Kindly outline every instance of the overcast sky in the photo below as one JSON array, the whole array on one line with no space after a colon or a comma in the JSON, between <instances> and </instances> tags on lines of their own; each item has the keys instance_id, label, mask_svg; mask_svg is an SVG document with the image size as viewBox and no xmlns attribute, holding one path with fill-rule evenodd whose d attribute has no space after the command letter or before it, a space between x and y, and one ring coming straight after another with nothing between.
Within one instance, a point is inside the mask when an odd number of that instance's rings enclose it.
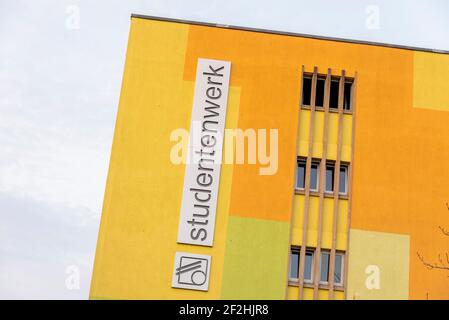
<instances>
[{"instance_id":1,"label":"overcast sky","mask_svg":"<svg viewBox=\"0 0 449 320\"><path fill-rule=\"evenodd\" d=\"M0 0L0 298L16 298L87 299L88 295L119 94L131 13L135 13L337 37L366 40L449 50L449 1L309 1L289 0L216 1L184 0L175 1L71 0ZM79 270L80 288L75 283Z\"/></svg>"}]
</instances>

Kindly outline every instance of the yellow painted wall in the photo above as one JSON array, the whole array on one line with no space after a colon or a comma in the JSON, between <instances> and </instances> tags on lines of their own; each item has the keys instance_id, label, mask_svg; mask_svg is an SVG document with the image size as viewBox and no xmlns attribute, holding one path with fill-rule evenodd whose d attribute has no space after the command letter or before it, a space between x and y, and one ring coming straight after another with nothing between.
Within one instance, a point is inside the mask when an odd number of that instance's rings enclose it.
<instances>
[{"instance_id":1,"label":"yellow painted wall","mask_svg":"<svg viewBox=\"0 0 449 320\"><path fill-rule=\"evenodd\" d=\"M307 157L308 151L310 127L310 110L302 109L300 112L300 126L298 134L298 156ZM328 120L328 134L327 155L327 159L332 160L336 160L337 151L338 129L338 113L330 112ZM316 110L315 112L313 141L313 157L318 159L322 158L323 144L324 111ZM350 162L351 158L352 120L352 114L344 114L343 117L341 161Z\"/></svg>"},{"instance_id":2,"label":"yellow painted wall","mask_svg":"<svg viewBox=\"0 0 449 320\"><path fill-rule=\"evenodd\" d=\"M184 60L188 29L187 25L155 22L133 18L130 36L122 89L101 222L90 295L94 299L219 299L221 294L223 263L232 177L232 165L222 165L214 244L213 248L182 245L176 243L185 166L173 164L170 160L170 151L174 143L170 141L170 133L177 128L189 129L193 95L193 81L184 80ZM213 263L211 270L210 287L208 292L175 289L171 288L171 281L175 252L188 250L188 252L212 255ZM240 88L231 86L229 97L226 128L236 128L240 97Z\"/></svg>"},{"instance_id":3,"label":"yellow painted wall","mask_svg":"<svg viewBox=\"0 0 449 320\"><path fill-rule=\"evenodd\" d=\"M296 246L302 246L304 214L304 195L295 195L294 202L294 210L292 236L292 244ZM326 249L331 249L332 245L333 208L333 198L324 197L322 228L322 247ZM309 211L307 237L307 247L316 247L317 243L318 231L319 196L310 196L309 205ZM348 200L341 199L338 203L339 207L338 221L337 224L337 250L346 250L347 241L346 230L347 226Z\"/></svg>"},{"instance_id":4,"label":"yellow painted wall","mask_svg":"<svg viewBox=\"0 0 449 320\"><path fill-rule=\"evenodd\" d=\"M294 286L289 286L288 288L287 295L287 299L290 300L298 300L298 287ZM313 292L314 292L313 288L311 288L305 287L303 293L303 299L306 300L314 300L313 297ZM325 289L319 289L318 292L318 300L328 300L328 297L329 291ZM334 291L334 300L343 300L345 299L343 291Z\"/></svg>"}]
</instances>

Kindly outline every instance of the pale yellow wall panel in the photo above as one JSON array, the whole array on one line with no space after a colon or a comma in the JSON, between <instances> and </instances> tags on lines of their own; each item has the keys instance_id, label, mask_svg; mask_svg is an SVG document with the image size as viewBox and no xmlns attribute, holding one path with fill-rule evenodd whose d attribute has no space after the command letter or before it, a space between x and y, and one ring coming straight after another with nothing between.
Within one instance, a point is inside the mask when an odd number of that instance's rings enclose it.
<instances>
[{"instance_id":1,"label":"pale yellow wall panel","mask_svg":"<svg viewBox=\"0 0 449 320\"><path fill-rule=\"evenodd\" d=\"M384 299L408 299L409 289L409 265L410 237L407 235L388 233L351 229L350 234L349 263L348 278L347 299L359 299L363 300Z\"/></svg>"},{"instance_id":2,"label":"pale yellow wall panel","mask_svg":"<svg viewBox=\"0 0 449 320\"><path fill-rule=\"evenodd\" d=\"M430 109L444 111L449 111L449 82L447 78L449 71L449 55L445 54L437 54L425 52L414 52L413 93L413 107L418 108Z\"/></svg>"}]
</instances>

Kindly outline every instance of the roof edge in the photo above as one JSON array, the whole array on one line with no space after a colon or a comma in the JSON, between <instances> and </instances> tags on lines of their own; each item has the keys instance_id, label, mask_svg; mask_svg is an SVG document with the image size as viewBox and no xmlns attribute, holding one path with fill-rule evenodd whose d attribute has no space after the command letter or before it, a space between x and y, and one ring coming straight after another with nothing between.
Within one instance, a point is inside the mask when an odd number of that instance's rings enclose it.
<instances>
[{"instance_id":1,"label":"roof edge","mask_svg":"<svg viewBox=\"0 0 449 320\"><path fill-rule=\"evenodd\" d=\"M245 31L273 34L288 36L308 38L312 39L330 41L358 44L384 47L416 51L444 54L449 54L449 50L434 49L428 48L410 46L368 41L364 40L358 40L334 37L323 36L299 33L283 31L279 31L266 29L220 24L197 21L155 16L136 14L131 14L131 18L135 18L161 21L195 25L213 27Z\"/></svg>"}]
</instances>

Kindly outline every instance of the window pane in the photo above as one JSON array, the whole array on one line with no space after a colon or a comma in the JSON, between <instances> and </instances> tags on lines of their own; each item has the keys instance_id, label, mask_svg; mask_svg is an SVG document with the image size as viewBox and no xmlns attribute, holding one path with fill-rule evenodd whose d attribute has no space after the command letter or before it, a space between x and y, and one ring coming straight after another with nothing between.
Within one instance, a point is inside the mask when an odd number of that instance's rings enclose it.
<instances>
[{"instance_id":1,"label":"window pane","mask_svg":"<svg viewBox=\"0 0 449 320\"><path fill-rule=\"evenodd\" d=\"M304 280L312 280L312 273L313 257L313 253L309 251L310 252L306 252L305 266L304 271Z\"/></svg>"},{"instance_id":2,"label":"window pane","mask_svg":"<svg viewBox=\"0 0 449 320\"><path fill-rule=\"evenodd\" d=\"M342 284L342 269L343 257L341 254L337 254L335 257L335 262L334 279L334 283Z\"/></svg>"},{"instance_id":3,"label":"window pane","mask_svg":"<svg viewBox=\"0 0 449 320\"><path fill-rule=\"evenodd\" d=\"M320 281L325 282L329 281L328 280L329 268L329 257L330 259L329 253L325 252L322 252L320 262L321 260L320 271Z\"/></svg>"},{"instance_id":4,"label":"window pane","mask_svg":"<svg viewBox=\"0 0 449 320\"><path fill-rule=\"evenodd\" d=\"M351 91L352 83L346 82L344 86L344 106L343 104L344 110L350 110L351 102Z\"/></svg>"},{"instance_id":5,"label":"window pane","mask_svg":"<svg viewBox=\"0 0 449 320\"><path fill-rule=\"evenodd\" d=\"M311 168L311 174L310 189L316 191L318 188L318 164L314 163L312 163Z\"/></svg>"},{"instance_id":6,"label":"window pane","mask_svg":"<svg viewBox=\"0 0 449 320\"><path fill-rule=\"evenodd\" d=\"M310 105L311 93L311 83L312 79L310 78L304 77L303 80L303 85L302 100L302 104L305 105Z\"/></svg>"},{"instance_id":7,"label":"window pane","mask_svg":"<svg viewBox=\"0 0 449 320\"><path fill-rule=\"evenodd\" d=\"M323 107L324 95L325 79L317 79L316 94L316 98L315 105Z\"/></svg>"},{"instance_id":8,"label":"window pane","mask_svg":"<svg viewBox=\"0 0 449 320\"><path fill-rule=\"evenodd\" d=\"M330 98L330 102L329 107L337 109L338 107L339 86L339 81L337 80L332 80L331 83Z\"/></svg>"},{"instance_id":9,"label":"window pane","mask_svg":"<svg viewBox=\"0 0 449 320\"><path fill-rule=\"evenodd\" d=\"M296 186L298 188L302 189L304 188L305 180L305 162L301 161L298 161L297 173Z\"/></svg>"},{"instance_id":10,"label":"window pane","mask_svg":"<svg viewBox=\"0 0 449 320\"><path fill-rule=\"evenodd\" d=\"M328 165L326 168L326 187L325 191L330 192L334 191L333 190L333 183L334 167Z\"/></svg>"},{"instance_id":11,"label":"window pane","mask_svg":"<svg viewBox=\"0 0 449 320\"><path fill-rule=\"evenodd\" d=\"M347 192L346 190L347 172L347 168L345 167L341 168L340 169L339 188L339 192L344 194Z\"/></svg>"},{"instance_id":12,"label":"window pane","mask_svg":"<svg viewBox=\"0 0 449 320\"><path fill-rule=\"evenodd\" d=\"M299 252L295 251L292 251L291 253L290 266L290 275L289 277L293 279L297 279L298 277L299 256Z\"/></svg>"}]
</instances>

